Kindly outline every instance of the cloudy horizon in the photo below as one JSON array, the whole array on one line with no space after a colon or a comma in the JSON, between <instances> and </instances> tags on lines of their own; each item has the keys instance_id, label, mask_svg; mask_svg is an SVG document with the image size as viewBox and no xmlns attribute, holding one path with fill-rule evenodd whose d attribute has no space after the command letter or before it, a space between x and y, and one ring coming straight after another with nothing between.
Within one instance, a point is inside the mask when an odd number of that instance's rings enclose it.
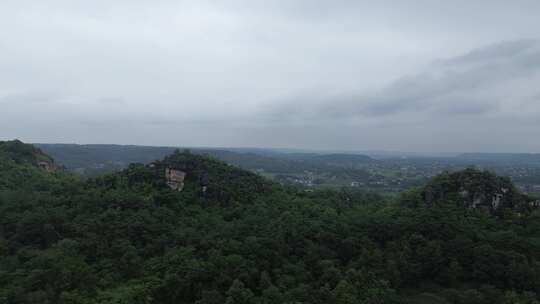
<instances>
[{"instance_id":1,"label":"cloudy horizon","mask_svg":"<svg viewBox=\"0 0 540 304\"><path fill-rule=\"evenodd\" d=\"M375 2L346 0L338 1L233 0L221 1L49 1L5 0L0 8L0 140L19 138L25 142L178 146L287 148L350 151L382 150L420 152L540 152L540 143L536 139L540 127L540 2L531 0L509 1L379 1Z\"/></svg>"}]
</instances>

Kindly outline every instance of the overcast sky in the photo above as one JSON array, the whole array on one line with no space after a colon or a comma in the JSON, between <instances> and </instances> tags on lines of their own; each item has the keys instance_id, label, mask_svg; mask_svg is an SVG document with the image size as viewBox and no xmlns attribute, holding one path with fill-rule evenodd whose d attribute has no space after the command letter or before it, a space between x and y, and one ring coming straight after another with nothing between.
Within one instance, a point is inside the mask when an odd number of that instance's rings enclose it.
<instances>
[{"instance_id":1,"label":"overcast sky","mask_svg":"<svg viewBox=\"0 0 540 304\"><path fill-rule=\"evenodd\" d=\"M428 152L505 152L540 152L540 1L536 0L402 0L387 1L337 0L218 0L214 1L148 0L52 0L46 1L0 0L0 140L17 138L29 142L106 143L180 146L271 147L340 150L392 150Z\"/></svg>"}]
</instances>

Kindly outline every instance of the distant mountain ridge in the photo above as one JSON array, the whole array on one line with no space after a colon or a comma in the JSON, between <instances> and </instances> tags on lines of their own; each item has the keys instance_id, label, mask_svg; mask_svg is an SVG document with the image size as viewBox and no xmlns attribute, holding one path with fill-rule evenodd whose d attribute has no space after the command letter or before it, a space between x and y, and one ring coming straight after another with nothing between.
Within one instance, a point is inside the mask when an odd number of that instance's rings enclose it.
<instances>
[{"instance_id":1,"label":"distant mountain ridge","mask_svg":"<svg viewBox=\"0 0 540 304\"><path fill-rule=\"evenodd\" d=\"M540 153L463 153L456 157L459 158L468 160L485 161L500 161L511 162L540 162Z\"/></svg>"},{"instance_id":2,"label":"distant mountain ridge","mask_svg":"<svg viewBox=\"0 0 540 304\"><path fill-rule=\"evenodd\" d=\"M267 171L284 173L320 169L331 166L338 167L352 167L362 164L375 162L375 160L366 155L348 154L283 153L249 149L251 150L237 149L226 150L220 149L198 148L189 148L194 153L212 156L228 163L242 168L252 170L259 169ZM105 165L110 166L112 172L126 168L129 163L148 163L162 158L172 153L179 148L171 147L158 147L123 145L99 145L53 144L35 144L51 155L61 163L70 169L99 167Z\"/></svg>"}]
</instances>

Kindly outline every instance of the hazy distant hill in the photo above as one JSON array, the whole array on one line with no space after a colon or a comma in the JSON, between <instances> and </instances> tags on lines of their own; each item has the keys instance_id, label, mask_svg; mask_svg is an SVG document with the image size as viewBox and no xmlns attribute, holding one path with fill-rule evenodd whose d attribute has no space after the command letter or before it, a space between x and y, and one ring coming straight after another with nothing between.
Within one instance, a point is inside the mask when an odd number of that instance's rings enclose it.
<instances>
[{"instance_id":1,"label":"hazy distant hill","mask_svg":"<svg viewBox=\"0 0 540 304\"><path fill-rule=\"evenodd\" d=\"M377 162L370 157L365 155L349 154L321 154L319 155L314 155L310 158L308 158L308 161L319 162L329 165L341 166L346 167L354 167L361 164L372 163Z\"/></svg>"},{"instance_id":2,"label":"hazy distant hill","mask_svg":"<svg viewBox=\"0 0 540 304\"><path fill-rule=\"evenodd\" d=\"M464 160L479 162L499 162L512 163L527 164L540 165L540 154L536 153L465 153L458 156L457 158Z\"/></svg>"},{"instance_id":3,"label":"hazy distant hill","mask_svg":"<svg viewBox=\"0 0 540 304\"><path fill-rule=\"evenodd\" d=\"M285 153L261 149L231 149L235 151L215 149L191 148L192 153L209 155L244 169L255 170L261 169L268 172L287 173L293 173L306 171L328 171L330 167L353 167L375 161L369 157L364 155L342 154ZM83 169L89 172L104 172L117 171L123 169L130 163L148 163L154 160L162 158L178 149L173 147L157 147L125 145L87 145L65 144L35 144L52 156L69 169Z\"/></svg>"},{"instance_id":4,"label":"hazy distant hill","mask_svg":"<svg viewBox=\"0 0 540 304\"><path fill-rule=\"evenodd\" d=\"M172 153L177 148L169 147L156 147L125 145L106 145L102 144L96 145L58 144L34 144L60 162L69 169L90 167L97 164L115 164L127 166L130 163L148 163L154 160L160 159L167 155Z\"/></svg>"}]
</instances>

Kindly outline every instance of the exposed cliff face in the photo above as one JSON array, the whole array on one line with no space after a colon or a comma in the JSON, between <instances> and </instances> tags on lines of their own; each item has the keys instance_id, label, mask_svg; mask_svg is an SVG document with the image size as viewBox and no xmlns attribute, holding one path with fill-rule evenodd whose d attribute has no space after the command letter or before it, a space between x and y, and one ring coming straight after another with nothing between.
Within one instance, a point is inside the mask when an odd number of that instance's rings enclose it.
<instances>
[{"instance_id":1,"label":"exposed cliff face","mask_svg":"<svg viewBox=\"0 0 540 304\"><path fill-rule=\"evenodd\" d=\"M424 187L421 193L424 203L430 206L435 204L448 203L455 203L470 209L479 209L494 213L504 209L512 209L517 210L531 205L527 202L527 197L519 192L508 178L500 177L490 172L473 169L467 169L462 171L451 173L444 173L435 178Z\"/></svg>"},{"instance_id":2,"label":"exposed cliff face","mask_svg":"<svg viewBox=\"0 0 540 304\"><path fill-rule=\"evenodd\" d=\"M114 174L115 178L125 178L125 184L134 191L143 190L150 186L160 189L168 188L176 192L182 192L184 196L193 193L197 193L205 198L206 203L210 204L251 203L258 197L271 190L275 185L271 182L251 172L240 169L209 157L190 153L186 151L182 152L178 151L161 160L155 161L147 165L139 164L132 164L124 171ZM106 176L98 180L99 183L109 183Z\"/></svg>"},{"instance_id":3,"label":"exposed cliff face","mask_svg":"<svg viewBox=\"0 0 540 304\"><path fill-rule=\"evenodd\" d=\"M165 168L165 173L166 183L171 189L179 191L182 191L184 187L184 181L186 176L186 172L173 168L169 167Z\"/></svg>"},{"instance_id":4,"label":"exposed cliff face","mask_svg":"<svg viewBox=\"0 0 540 304\"><path fill-rule=\"evenodd\" d=\"M211 158L190 153L177 151L177 152L167 157L160 163L168 167L185 172L185 182L186 188L191 187L203 195L210 200L215 200L224 203L235 201L251 201L257 196L267 191L271 187L271 183L256 174L237 168Z\"/></svg>"}]
</instances>

